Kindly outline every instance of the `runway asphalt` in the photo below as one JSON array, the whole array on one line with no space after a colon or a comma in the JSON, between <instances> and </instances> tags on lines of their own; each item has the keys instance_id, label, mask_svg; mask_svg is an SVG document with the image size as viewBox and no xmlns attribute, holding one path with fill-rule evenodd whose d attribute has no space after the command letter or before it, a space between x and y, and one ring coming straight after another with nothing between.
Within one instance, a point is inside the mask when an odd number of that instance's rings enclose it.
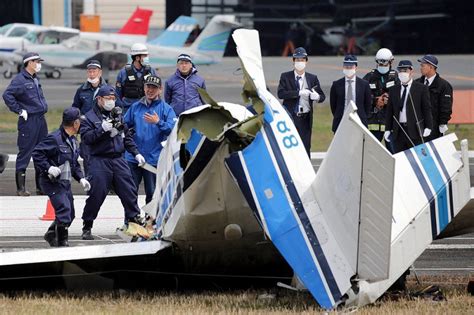
<instances>
[{"instance_id":1,"label":"runway asphalt","mask_svg":"<svg viewBox=\"0 0 474 315\"><path fill-rule=\"evenodd\" d=\"M419 272L429 274L444 274L449 273L474 275L474 233L463 236L437 241L415 262L415 267ZM225 58L221 64L209 66L198 66L199 73L205 78L208 92L215 100L241 103L242 72L237 58ZM41 81L50 109L70 107L76 88L85 80L85 70L64 70L60 80L48 79L41 75ZM474 89L474 55L450 55L448 56L438 56L441 75L450 81L454 88L459 90ZM327 96L332 82L342 76L341 65L343 57L311 57L306 71L318 74L323 90ZM268 87L275 96L280 73L291 70L291 58L272 57L263 59L263 63ZM9 162L6 172L0 176L0 196L13 195L15 190L14 183L14 164ZM16 133L0 134L0 152L16 154ZM369 71L374 65L373 57L359 57L359 64L358 75L362 76ZM13 246L11 241L16 242L19 238L4 238L9 235L1 234L0 241L0 248ZM409 59L417 66L416 59L422 56L396 56L395 64L402 59ZM165 79L173 73L175 69L160 69L159 74ZM0 78L0 95L4 91L10 80ZM0 217L4 217L5 211L15 211L14 205L2 206ZM29 188L33 189L32 171L28 171ZM110 72L110 82L114 84L116 72ZM73 187L75 192L81 193L80 187L76 182ZM42 234L31 235L33 241ZM0 99L0 106L5 108L5 104ZM328 106L327 101L320 106ZM0 202L5 203L4 198ZM3 111L0 115L5 115Z\"/></svg>"}]
</instances>

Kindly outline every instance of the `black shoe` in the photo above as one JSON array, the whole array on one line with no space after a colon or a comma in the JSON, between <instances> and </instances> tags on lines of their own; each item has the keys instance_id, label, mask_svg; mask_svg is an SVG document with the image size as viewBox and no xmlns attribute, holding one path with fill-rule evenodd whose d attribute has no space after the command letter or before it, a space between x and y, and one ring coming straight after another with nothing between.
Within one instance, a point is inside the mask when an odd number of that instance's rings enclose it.
<instances>
[{"instance_id":1,"label":"black shoe","mask_svg":"<svg viewBox=\"0 0 474 315\"><path fill-rule=\"evenodd\" d=\"M31 194L30 192L26 190L25 186L25 182L26 178L25 172L19 171L21 172L16 172L16 177L15 175L17 190L17 195L20 196L30 196Z\"/></svg>"},{"instance_id":2,"label":"black shoe","mask_svg":"<svg viewBox=\"0 0 474 315\"><path fill-rule=\"evenodd\" d=\"M56 233L57 237L58 247L67 247L69 246L68 241L68 226L64 224L58 223L56 226Z\"/></svg>"},{"instance_id":3,"label":"black shoe","mask_svg":"<svg viewBox=\"0 0 474 315\"><path fill-rule=\"evenodd\" d=\"M44 238L48 243L51 247L57 247L58 245L56 237L56 222L55 223L54 221L48 229L44 236Z\"/></svg>"},{"instance_id":4,"label":"black shoe","mask_svg":"<svg viewBox=\"0 0 474 315\"><path fill-rule=\"evenodd\" d=\"M141 217L140 215L136 215L136 216L130 219L128 219L128 223L132 222L133 223L137 224L141 226L145 226L146 224L145 218Z\"/></svg>"},{"instance_id":5,"label":"black shoe","mask_svg":"<svg viewBox=\"0 0 474 315\"><path fill-rule=\"evenodd\" d=\"M83 229L82 234L82 239L85 240L94 240L94 238L91 232L91 229Z\"/></svg>"},{"instance_id":6,"label":"black shoe","mask_svg":"<svg viewBox=\"0 0 474 315\"><path fill-rule=\"evenodd\" d=\"M44 195L46 194L42 193L44 192L38 189L36 189L36 194L37 196Z\"/></svg>"}]
</instances>

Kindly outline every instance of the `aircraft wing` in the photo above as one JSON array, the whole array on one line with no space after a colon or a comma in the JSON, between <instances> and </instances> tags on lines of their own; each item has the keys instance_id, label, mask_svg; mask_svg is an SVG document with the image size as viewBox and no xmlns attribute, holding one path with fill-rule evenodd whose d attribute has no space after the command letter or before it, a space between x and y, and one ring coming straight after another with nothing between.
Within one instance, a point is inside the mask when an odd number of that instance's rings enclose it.
<instances>
[{"instance_id":1,"label":"aircraft wing","mask_svg":"<svg viewBox=\"0 0 474 315\"><path fill-rule=\"evenodd\" d=\"M4 252L0 254L0 266L42 263L48 262L67 261L104 258L145 255L152 255L170 246L170 242L160 241L149 241L129 243L124 243L101 245L80 246L64 248L64 247L48 249L41 249L18 251Z\"/></svg>"}]
</instances>

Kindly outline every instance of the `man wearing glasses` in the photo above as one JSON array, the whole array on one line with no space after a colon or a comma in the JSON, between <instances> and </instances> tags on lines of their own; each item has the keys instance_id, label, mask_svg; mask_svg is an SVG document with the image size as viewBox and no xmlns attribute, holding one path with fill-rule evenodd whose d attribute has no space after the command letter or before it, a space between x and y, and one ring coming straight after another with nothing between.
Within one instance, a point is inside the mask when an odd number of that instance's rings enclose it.
<instances>
[{"instance_id":1,"label":"man wearing glasses","mask_svg":"<svg viewBox=\"0 0 474 315\"><path fill-rule=\"evenodd\" d=\"M379 141L383 140L385 129L385 118L386 106L388 102L388 92L390 88L400 83L396 71L392 69L392 65L394 58L391 51L386 48L382 48L377 53L375 59L377 67L367 74L365 75L363 79L369 82L372 98L372 105L368 115L368 128ZM389 142L386 142L387 149L393 153L393 149Z\"/></svg>"},{"instance_id":2,"label":"man wearing glasses","mask_svg":"<svg viewBox=\"0 0 474 315\"><path fill-rule=\"evenodd\" d=\"M26 188L25 184L26 174L25 174L35 146L43 140L47 136L48 132L47 124L44 116L48 108L37 74L41 69L41 63L43 60L37 53L29 52L23 58L23 63L24 67L21 72L14 77L3 94L3 98L5 103L12 112L19 115L18 126L18 138L17 140L18 152L16 163L16 184L18 196L30 196L30 192ZM39 184L40 173L35 169L36 191L37 196L43 194Z\"/></svg>"}]
</instances>

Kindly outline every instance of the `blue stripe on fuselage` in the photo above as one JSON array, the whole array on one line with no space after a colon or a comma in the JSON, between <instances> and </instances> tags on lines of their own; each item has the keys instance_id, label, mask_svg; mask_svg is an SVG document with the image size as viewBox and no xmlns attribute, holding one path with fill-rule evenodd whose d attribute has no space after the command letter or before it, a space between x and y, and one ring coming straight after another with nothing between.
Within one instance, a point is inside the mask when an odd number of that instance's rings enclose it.
<instances>
[{"instance_id":1,"label":"blue stripe on fuselage","mask_svg":"<svg viewBox=\"0 0 474 315\"><path fill-rule=\"evenodd\" d=\"M265 129L269 142L282 175L296 211L318 261L319 264L333 296L335 300L339 300L341 298L341 294L334 277L328 262L319 241L305 210L303 204L293 181L274 134L273 131L269 125L265 124Z\"/></svg>"},{"instance_id":2,"label":"blue stripe on fuselage","mask_svg":"<svg viewBox=\"0 0 474 315\"><path fill-rule=\"evenodd\" d=\"M420 168L415 159L413 153L409 150L404 151L404 152L422 188L426 198L430 205L431 226L432 232L432 238L434 239L438 234L436 220L436 212L435 201L432 193L429 187L428 183L424 177Z\"/></svg>"},{"instance_id":3,"label":"blue stripe on fuselage","mask_svg":"<svg viewBox=\"0 0 474 315\"><path fill-rule=\"evenodd\" d=\"M439 228L439 233L446 227L449 222L448 213L448 198L447 194L446 185L440 173L440 171L436 165L431 154L428 149L427 144L422 144L413 148L417 155L425 172L427 175L436 195L437 201L438 214Z\"/></svg>"},{"instance_id":4,"label":"blue stripe on fuselage","mask_svg":"<svg viewBox=\"0 0 474 315\"><path fill-rule=\"evenodd\" d=\"M331 308L334 306L332 301L317 268L298 223L293 213L292 208L288 201L285 189L281 184L277 170L271 158L262 133L258 133L256 137L252 143L242 154L256 197L264 215L267 227L273 242L278 249L300 277L310 291L315 297L320 305L325 308ZM307 281L309 277L312 281Z\"/></svg>"}]
</instances>

